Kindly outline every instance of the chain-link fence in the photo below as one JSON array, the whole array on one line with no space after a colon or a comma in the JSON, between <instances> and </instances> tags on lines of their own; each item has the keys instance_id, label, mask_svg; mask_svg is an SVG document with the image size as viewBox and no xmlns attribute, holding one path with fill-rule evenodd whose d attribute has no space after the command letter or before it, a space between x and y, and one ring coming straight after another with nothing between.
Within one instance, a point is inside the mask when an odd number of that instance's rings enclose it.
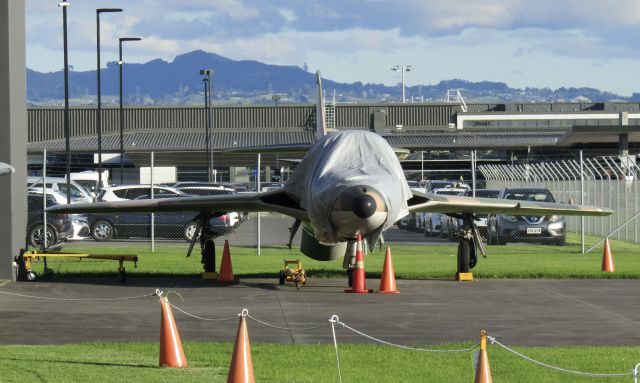
<instances>
[{"instance_id":1,"label":"chain-link fence","mask_svg":"<svg viewBox=\"0 0 640 383\"><path fill-rule=\"evenodd\" d=\"M526 188L533 189L545 188L549 190L555 201L590 205L609 208L615 213L607 217L567 217L563 219L566 231L599 237L608 237L638 243L638 216L640 212L639 176L640 170L633 157L623 156L602 156L581 159L536 162L519 165L498 165L480 166L479 171L483 174L489 188L513 190L512 197L516 197L515 188Z\"/></svg>"},{"instance_id":2,"label":"chain-link fence","mask_svg":"<svg viewBox=\"0 0 640 383\"><path fill-rule=\"evenodd\" d=\"M106 201L174 197L184 194L204 196L269 190L280 187L288 178L304 153L215 153L210 161L205 152L162 152L156 153L128 151L122 157L114 154L103 156L101 173L94 155L72 153L71 180L71 193L66 193L65 165L66 156L59 154L30 155L30 171L29 238L32 245L41 245L45 230L48 245L67 239L112 243L118 241L139 241L160 244L170 242L186 244L195 235L198 212L131 214L74 215L67 217L50 216L45 226L42 211L45 199L42 193L42 177L45 172L48 204L63 203L69 194L73 202ZM475 151L459 165L462 169L449 171L449 178L457 181L445 181L424 173L430 164L421 163L419 172L407 170L407 179L415 179L410 186L433 193L537 201L579 203L610 208L616 212L611 217L572 217L550 216L544 217L499 215L478 215L475 222L480 233L488 243L497 245L518 242L565 245L567 233L580 233L601 238L605 236L638 243L638 216L640 212L638 182L640 170L633 157L594 157L579 159L529 157L525 164L486 164L475 166ZM212 221L214 232L240 246L262 247L283 246L288 244L293 218L274 213L249 214L242 212L229 212ZM402 219L383 235L386 242L443 244L455 242L461 222L459 218L437 213L413 213ZM293 239L293 246L299 245L299 232Z\"/></svg>"}]
</instances>

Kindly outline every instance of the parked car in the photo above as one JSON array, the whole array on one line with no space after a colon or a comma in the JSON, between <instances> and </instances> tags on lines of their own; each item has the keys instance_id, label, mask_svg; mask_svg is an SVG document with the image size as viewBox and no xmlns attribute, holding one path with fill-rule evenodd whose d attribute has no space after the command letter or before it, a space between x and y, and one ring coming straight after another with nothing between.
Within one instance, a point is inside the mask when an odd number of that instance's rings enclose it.
<instances>
[{"instance_id":1,"label":"parked car","mask_svg":"<svg viewBox=\"0 0 640 383\"><path fill-rule=\"evenodd\" d=\"M503 245L509 242L537 242L548 243L562 246L566 244L566 228L564 218L558 215L544 216L517 216L505 214L499 214L497 215L490 215L488 221L488 244L494 244ZM509 188L502 191L500 198L512 200L544 202L556 202L551 192L545 188Z\"/></svg>"},{"instance_id":2,"label":"parked car","mask_svg":"<svg viewBox=\"0 0 640 383\"><path fill-rule=\"evenodd\" d=\"M86 215L78 214L71 214L70 216L73 228L73 235L69 239L81 239L87 237L89 234L88 220ZM67 196L60 192L50 189L46 189L46 191L48 198L53 198L57 204L67 204ZM32 187L28 189L29 195L38 195L41 201L40 206L40 214L42 214L42 197L43 189L40 187Z\"/></svg>"},{"instance_id":3,"label":"parked car","mask_svg":"<svg viewBox=\"0 0 640 383\"><path fill-rule=\"evenodd\" d=\"M461 218L447 217L443 221L442 236L455 241L458 231L459 231L463 224L462 219ZM487 233L487 214L477 214L475 217L475 223L481 236L486 237ZM482 198L499 198L501 191L497 189L476 189L475 193L475 197ZM464 195L468 197L473 197L473 190L467 190Z\"/></svg>"},{"instance_id":4,"label":"parked car","mask_svg":"<svg viewBox=\"0 0 640 383\"><path fill-rule=\"evenodd\" d=\"M27 197L28 206L27 225L27 236L26 240L28 245L34 247L41 247L44 236L44 223L42 211L44 202L42 192L38 193L29 193ZM73 236L73 224L71 215L67 214L47 214L46 234L47 240L47 246L49 247L64 241ZM46 206L51 207L59 204L52 192L46 193Z\"/></svg>"},{"instance_id":5,"label":"parked car","mask_svg":"<svg viewBox=\"0 0 640 383\"><path fill-rule=\"evenodd\" d=\"M93 197L87 190L75 181L71 179L70 184L70 194L72 203L85 202L93 202ZM57 192L59 192L64 195L66 200L67 190L67 182L65 177L46 177L45 184L45 188ZM43 177L27 177L27 181L28 189L42 189L43 185Z\"/></svg>"},{"instance_id":6,"label":"parked car","mask_svg":"<svg viewBox=\"0 0 640 383\"><path fill-rule=\"evenodd\" d=\"M260 191L263 192L275 190L282 188L282 184L278 182L264 182L260 184Z\"/></svg>"},{"instance_id":7,"label":"parked car","mask_svg":"<svg viewBox=\"0 0 640 383\"><path fill-rule=\"evenodd\" d=\"M237 191L228 187L222 186L187 186L183 187L180 187L179 190L187 195L194 196L202 196L219 195L232 194L237 193ZM231 224L236 226L240 223L245 221L248 216L248 212L228 212L231 220Z\"/></svg>"},{"instance_id":8,"label":"parked car","mask_svg":"<svg viewBox=\"0 0 640 383\"><path fill-rule=\"evenodd\" d=\"M186 194L194 196L204 196L217 195L232 194L237 192L234 189L223 186L204 186L200 185L198 186L181 186L177 188L177 189Z\"/></svg>"},{"instance_id":9,"label":"parked car","mask_svg":"<svg viewBox=\"0 0 640 383\"><path fill-rule=\"evenodd\" d=\"M151 185L124 185L122 186L115 186L106 188L101 191L97 199L100 202L110 201L133 200L142 196L151 194ZM184 195L184 193L172 187L154 185L153 190L155 198L180 197Z\"/></svg>"},{"instance_id":10,"label":"parked car","mask_svg":"<svg viewBox=\"0 0 640 383\"><path fill-rule=\"evenodd\" d=\"M89 216L89 225L91 229L91 236L97 241L109 241L115 238L149 238L151 233L151 215L147 213L123 213L121 214L94 214ZM155 238L183 238L188 242L192 241L197 225L196 219L199 212L166 212L154 214ZM215 236L221 236L237 228L241 224L237 213L227 213L217 217L213 217L210 222ZM177 197L168 193L153 198L172 198ZM150 195L144 195L136 199L147 199ZM187 195L183 194L179 198L187 198Z\"/></svg>"},{"instance_id":11,"label":"parked car","mask_svg":"<svg viewBox=\"0 0 640 383\"><path fill-rule=\"evenodd\" d=\"M397 225L400 229L412 231L423 231L425 213L421 212L413 212L397 221ZM426 193L427 191L418 181L408 180L408 186L412 189L417 190L421 192Z\"/></svg>"},{"instance_id":12,"label":"parked car","mask_svg":"<svg viewBox=\"0 0 640 383\"><path fill-rule=\"evenodd\" d=\"M457 181L430 180L424 180L423 187L428 190L431 191L444 188L454 188L470 190L471 189L468 184Z\"/></svg>"},{"instance_id":13,"label":"parked car","mask_svg":"<svg viewBox=\"0 0 640 383\"><path fill-rule=\"evenodd\" d=\"M434 212L430 212L425 214L424 223L424 236L432 236L437 235L442 233L442 223L443 219L451 218L443 214ZM436 189L431 191L432 194L449 195L453 195L462 196L466 191L466 189L447 187L445 188Z\"/></svg>"}]
</instances>

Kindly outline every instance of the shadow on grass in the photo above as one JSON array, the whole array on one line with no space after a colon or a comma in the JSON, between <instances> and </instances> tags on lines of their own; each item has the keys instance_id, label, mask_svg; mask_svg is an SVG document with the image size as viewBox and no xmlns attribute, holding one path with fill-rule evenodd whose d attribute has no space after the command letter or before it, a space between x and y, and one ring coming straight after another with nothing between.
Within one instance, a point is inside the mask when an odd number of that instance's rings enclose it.
<instances>
[{"instance_id":1,"label":"shadow on grass","mask_svg":"<svg viewBox=\"0 0 640 383\"><path fill-rule=\"evenodd\" d=\"M49 363L72 364L80 365L101 366L124 367L140 368L149 369L157 369L160 367L156 366L138 364L120 363L98 362L94 362L71 360L45 359L40 359L39 357L38 362L40 363L44 362ZM0 356L0 361L5 361L24 362L24 359L8 357L4 357Z\"/></svg>"}]
</instances>

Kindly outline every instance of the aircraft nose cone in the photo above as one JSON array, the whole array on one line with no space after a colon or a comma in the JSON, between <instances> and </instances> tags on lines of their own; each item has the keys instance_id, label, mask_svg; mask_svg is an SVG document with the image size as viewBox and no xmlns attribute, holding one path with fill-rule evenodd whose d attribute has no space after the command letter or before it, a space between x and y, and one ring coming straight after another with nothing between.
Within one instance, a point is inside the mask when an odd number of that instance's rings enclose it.
<instances>
[{"instance_id":1,"label":"aircraft nose cone","mask_svg":"<svg viewBox=\"0 0 640 383\"><path fill-rule=\"evenodd\" d=\"M352 209L355 215L361 218L365 219L370 217L376 212L377 206L375 199L371 195L365 194L356 196L353 200L352 205Z\"/></svg>"}]
</instances>

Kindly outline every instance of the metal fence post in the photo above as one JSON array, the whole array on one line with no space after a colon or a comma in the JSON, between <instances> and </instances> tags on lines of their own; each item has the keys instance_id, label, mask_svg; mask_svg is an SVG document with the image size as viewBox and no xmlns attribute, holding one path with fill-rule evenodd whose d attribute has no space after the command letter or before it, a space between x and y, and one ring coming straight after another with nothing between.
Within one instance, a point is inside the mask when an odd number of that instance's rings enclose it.
<instances>
[{"instance_id":1,"label":"metal fence post","mask_svg":"<svg viewBox=\"0 0 640 383\"><path fill-rule=\"evenodd\" d=\"M43 235L41 239L42 251L44 252L47 248L48 243L47 242L47 233L48 235L47 225L46 200L47 202L46 193L46 179L47 165L46 163L47 151L45 148L43 152L42 175L43 201L42 213L43 215ZM66 194L70 194L68 189Z\"/></svg>"},{"instance_id":2,"label":"metal fence post","mask_svg":"<svg viewBox=\"0 0 640 383\"><path fill-rule=\"evenodd\" d=\"M154 153L152 150L150 161L150 195L151 199L154 199L154 179L153 175L154 171ZM151 212L151 251L155 253L155 214Z\"/></svg>"},{"instance_id":3,"label":"metal fence post","mask_svg":"<svg viewBox=\"0 0 640 383\"><path fill-rule=\"evenodd\" d=\"M257 254L260 255L261 253L261 214L259 211L257 214ZM261 153L258 153L257 158L256 181L256 192L260 192L261 185L260 184L261 159Z\"/></svg>"},{"instance_id":4,"label":"metal fence post","mask_svg":"<svg viewBox=\"0 0 640 383\"><path fill-rule=\"evenodd\" d=\"M471 153L471 161L472 181L472 196L475 197L476 195L476 150L472 150ZM423 153L422 150L421 153Z\"/></svg>"},{"instance_id":5,"label":"metal fence post","mask_svg":"<svg viewBox=\"0 0 640 383\"><path fill-rule=\"evenodd\" d=\"M583 150L580 150L579 154L580 158L580 187L581 205L584 205L584 165ZM581 230L581 253L585 255L585 236L584 229L585 217L581 216L580 220Z\"/></svg>"}]
</instances>

